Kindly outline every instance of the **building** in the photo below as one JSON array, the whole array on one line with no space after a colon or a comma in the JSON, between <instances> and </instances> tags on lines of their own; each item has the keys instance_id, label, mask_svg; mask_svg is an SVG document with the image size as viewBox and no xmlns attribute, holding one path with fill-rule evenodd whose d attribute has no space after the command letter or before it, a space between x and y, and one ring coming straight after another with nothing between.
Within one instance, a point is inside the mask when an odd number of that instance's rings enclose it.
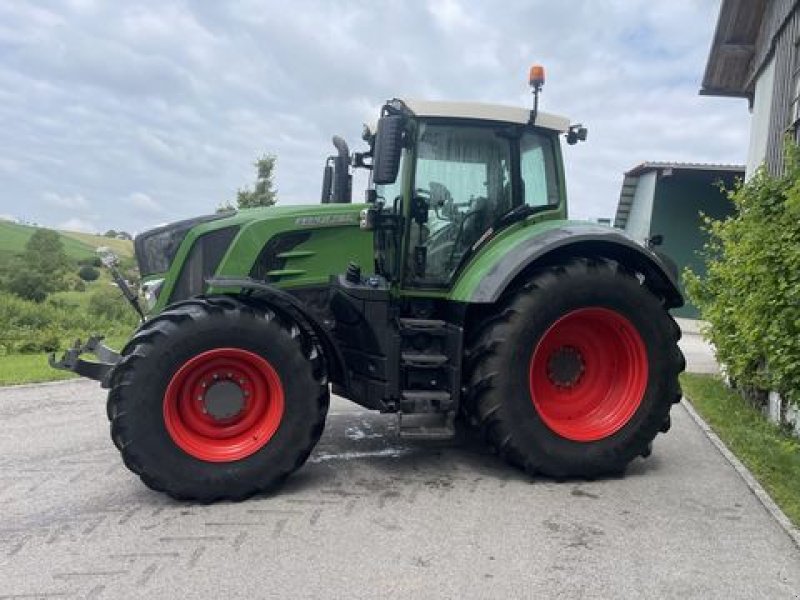
<instances>
[{"instance_id":1,"label":"building","mask_svg":"<svg viewBox=\"0 0 800 600\"><path fill-rule=\"evenodd\" d=\"M748 177L763 163L772 174L782 170L784 141L787 134L798 140L800 125L800 0L723 0L700 92L705 95L747 98L752 116L747 168Z\"/></svg>"},{"instance_id":2,"label":"building","mask_svg":"<svg viewBox=\"0 0 800 600\"><path fill-rule=\"evenodd\" d=\"M614 223L615 227L623 229L639 242L644 243L656 236L661 236L664 242L657 248L675 262L681 273L688 266L701 276L705 273L705 266L698 253L708 238L702 228L702 214L715 218L723 218L732 213L733 207L720 185L729 190L737 179L744 177L744 167L735 165L711 165L687 163L645 162L625 173ZM699 310L687 300L686 306L671 311L677 316L689 318L699 318Z\"/></svg>"}]
</instances>

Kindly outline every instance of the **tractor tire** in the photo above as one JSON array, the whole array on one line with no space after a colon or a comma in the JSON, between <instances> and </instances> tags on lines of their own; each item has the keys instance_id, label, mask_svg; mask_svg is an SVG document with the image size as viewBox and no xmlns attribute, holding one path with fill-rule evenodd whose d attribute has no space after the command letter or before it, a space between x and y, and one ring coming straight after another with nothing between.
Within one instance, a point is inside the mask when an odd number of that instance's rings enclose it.
<instances>
[{"instance_id":1,"label":"tractor tire","mask_svg":"<svg viewBox=\"0 0 800 600\"><path fill-rule=\"evenodd\" d=\"M509 294L478 327L470 339L467 355L467 411L502 458L532 475L541 474L557 478L588 478L622 473L633 458L649 455L655 435L670 428L670 407L682 398L678 376L686 362L677 344L681 332L658 298L627 268L607 259L577 259L539 271L522 287Z\"/></svg>"},{"instance_id":2,"label":"tractor tire","mask_svg":"<svg viewBox=\"0 0 800 600\"><path fill-rule=\"evenodd\" d=\"M208 503L220 500L238 501L273 488L304 463L322 434L330 397L321 350L304 337L296 325L284 320L270 310L221 295L183 301L172 306L142 326L123 349L121 359L113 373L107 405L112 439L121 453L125 465L149 487L178 499Z\"/></svg>"}]
</instances>

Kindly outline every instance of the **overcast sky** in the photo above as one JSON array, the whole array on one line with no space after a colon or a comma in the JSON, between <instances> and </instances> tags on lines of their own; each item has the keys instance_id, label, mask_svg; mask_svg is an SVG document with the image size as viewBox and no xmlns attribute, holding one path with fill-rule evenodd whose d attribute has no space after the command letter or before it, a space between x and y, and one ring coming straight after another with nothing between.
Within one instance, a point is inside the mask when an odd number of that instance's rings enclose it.
<instances>
[{"instance_id":1,"label":"overcast sky","mask_svg":"<svg viewBox=\"0 0 800 600\"><path fill-rule=\"evenodd\" d=\"M318 203L322 162L332 151L330 135L340 133L357 149L363 121L373 120L382 102L392 96L497 102L528 106L527 69L533 61L546 65L548 75L541 107L589 126L589 143L565 148L571 217L613 216L624 171L645 160L744 163L750 117L744 100L700 97L698 92L718 11L719 0L511 0L478 2L472 0L291 2L270 0L113 2L86 0L28 2L0 0L0 214L60 228L97 231L113 228L137 232L157 224L209 212L254 179L253 160L263 152L276 153L279 203Z\"/></svg>"}]
</instances>

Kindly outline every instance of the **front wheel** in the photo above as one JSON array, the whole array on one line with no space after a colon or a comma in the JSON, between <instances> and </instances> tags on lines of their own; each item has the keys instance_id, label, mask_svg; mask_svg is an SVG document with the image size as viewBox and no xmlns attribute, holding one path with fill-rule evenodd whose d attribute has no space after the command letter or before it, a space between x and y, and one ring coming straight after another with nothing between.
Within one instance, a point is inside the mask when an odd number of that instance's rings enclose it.
<instances>
[{"instance_id":1,"label":"front wheel","mask_svg":"<svg viewBox=\"0 0 800 600\"><path fill-rule=\"evenodd\" d=\"M141 327L124 349L112 378L108 406L112 437L126 464L148 486L179 499L207 502L223 499L239 500L275 486L304 463L322 433L329 400L322 359L317 348L302 336L298 328L264 307L251 306L229 297L196 298L174 305Z\"/></svg>"},{"instance_id":2,"label":"front wheel","mask_svg":"<svg viewBox=\"0 0 800 600\"><path fill-rule=\"evenodd\" d=\"M478 329L470 344L468 409L481 426L489 442L510 462L530 472L559 477L591 477L620 472L637 456L648 456L654 436L668 428L670 407L682 397L678 377L685 364L677 343L681 333L658 299L635 276L614 261L574 259L567 264L542 271L509 297Z\"/></svg>"}]
</instances>

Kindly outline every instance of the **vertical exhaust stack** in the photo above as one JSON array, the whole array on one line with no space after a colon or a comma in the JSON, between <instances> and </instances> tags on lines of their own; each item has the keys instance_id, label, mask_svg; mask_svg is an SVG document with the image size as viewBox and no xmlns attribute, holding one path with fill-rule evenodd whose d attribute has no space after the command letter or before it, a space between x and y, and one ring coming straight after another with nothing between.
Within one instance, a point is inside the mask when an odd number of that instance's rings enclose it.
<instances>
[{"instance_id":1,"label":"vertical exhaust stack","mask_svg":"<svg viewBox=\"0 0 800 600\"><path fill-rule=\"evenodd\" d=\"M349 148L345 140L339 136L333 136L332 142L337 151L337 155L334 159L333 190L331 202L336 203L352 203L352 177L350 173L350 157Z\"/></svg>"}]
</instances>

